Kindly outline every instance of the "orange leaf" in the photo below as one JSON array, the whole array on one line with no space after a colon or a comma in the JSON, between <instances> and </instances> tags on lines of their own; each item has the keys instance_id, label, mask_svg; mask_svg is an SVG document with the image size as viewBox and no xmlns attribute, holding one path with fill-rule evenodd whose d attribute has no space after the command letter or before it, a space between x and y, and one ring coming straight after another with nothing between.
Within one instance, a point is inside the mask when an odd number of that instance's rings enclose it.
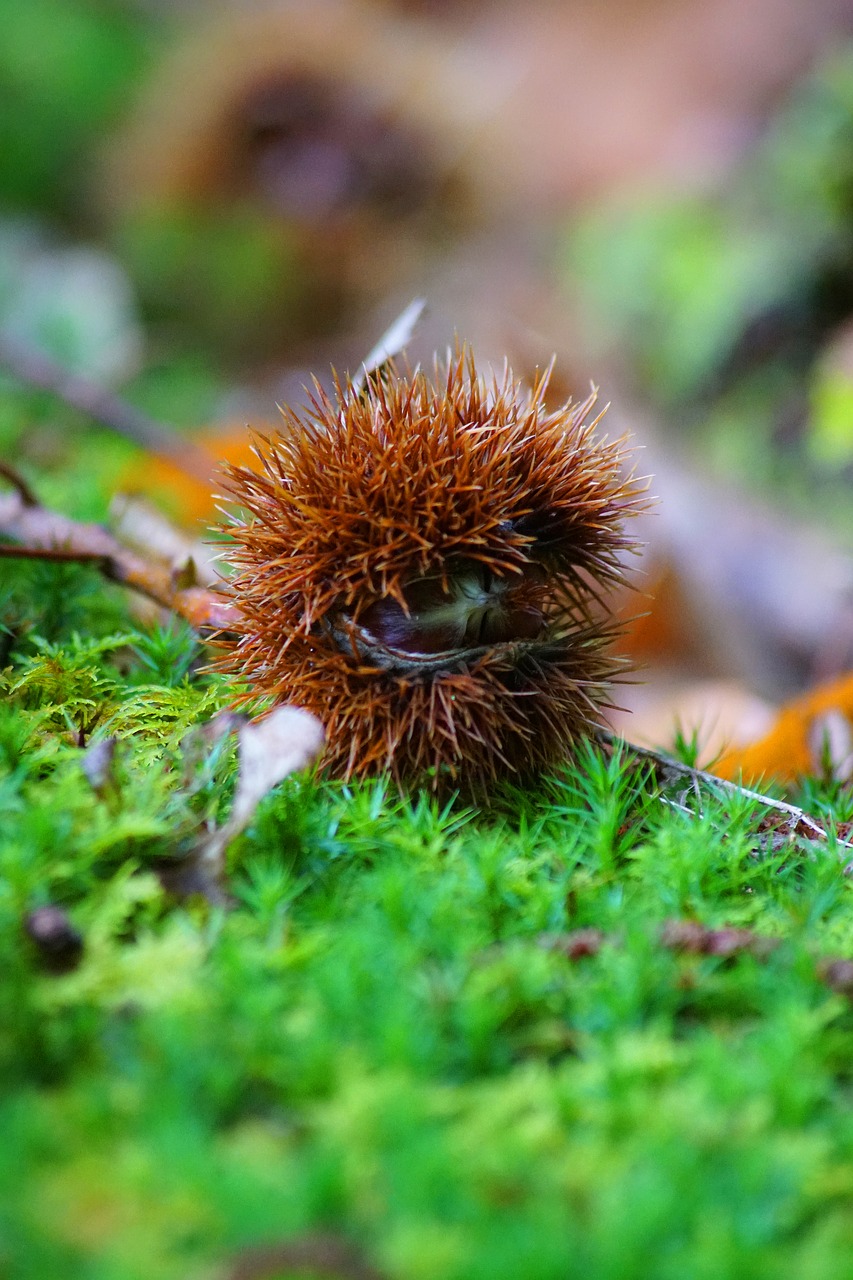
<instances>
[{"instance_id":1,"label":"orange leaf","mask_svg":"<svg viewBox=\"0 0 853 1280\"><path fill-rule=\"evenodd\" d=\"M841 718L849 725L853 722L853 672L841 677L821 685L783 706L770 732L763 738L749 745L728 750L713 767L713 772L722 778L733 779L740 777L747 782L770 778L787 784L820 771L822 743L832 717Z\"/></svg>"},{"instance_id":2,"label":"orange leaf","mask_svg":"<svg viewBox=\"0 0 853 1280\"><path fill-rule=\"evenodd\" d=\"M211 458L211 475L208 484L186 473L176 464L162 457L150 455L130 468L123 478L122 489L132 493L142 493L163 503L171 516L185 527L209 523L215 514L217 496L222 490L224 480L222 472L223 463L252 466L254 458L251 438L245 424L224 431L220 430L200 433L194 437L194 444Z\"/></svg>"}]
</instances>

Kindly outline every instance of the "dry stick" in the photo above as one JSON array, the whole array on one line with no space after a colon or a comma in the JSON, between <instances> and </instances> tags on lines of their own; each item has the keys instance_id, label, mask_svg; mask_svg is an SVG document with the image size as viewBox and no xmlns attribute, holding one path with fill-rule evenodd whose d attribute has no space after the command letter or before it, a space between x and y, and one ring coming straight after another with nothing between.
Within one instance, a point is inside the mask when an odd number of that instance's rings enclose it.
<instances>
[{"instance_id":1,"label":"dry stick","mask_svg":"<svg viewBox=\"0 0 853 1280\"><path fill-rule=\"evenodd\" d=\"M194 444L179 437L165 425L158 422L111 392L82 376L66 369L39 350L7 333L0 331L0 364L17 379L27 384L49 392L68 405L150 452L171 461L187 474L205 483L211 482L213 461Z\"/></svg>"},{"instance_id":2,"label":"dry stick","mask_svg":"<svg viewBox=\"0 0 853 1280\"><path fill-rule=\"evenodd\" d=\"M138 591L183 618L198 631L205 632L227 630L237 619L237 608L216 592L200 587L179 588L172 573L167 567L153 564L127 550L102 526L75 521L53 512L26 498L28 491L11 468L4 464L1 473L14 484L17 492L0 497L0 536L10 539L15 545L0 545L0 557L92 563L109 579Z\"/></svg>"},{"instance_id":3,"label":"dry stick","mask_svg":"<svg viewBox=\"0 0 853 1280\"><path fill-rule=\"evenodd\" d=\"M38 506L39 502L35 493L22 476L8 464L0 460L0 475L7 479L17 491L25 506Z\"/></svg>"},{"instance_id":4,"label":"dry stick","mask_svg":"<svg viewBox=\"0 0 853 1280\"><path fill-rule=\"evenodd\" d=\"M770 812L779 814L786 826L788 833L824 843L828 840L826 831L818 822L799 807L749 789L705 771L687 766L660 752L625 741L624 746L635 756L652 764L655 776L660 786L664 787L676 782L686 783L695 790L702 786L712 791L748 799ZM600 743L610 750L621 744L623 740L603 729L597 729L595 736ZM846 848L851 847L849 842L838 840L839 846Z\"/></svg>"}]
</instances>

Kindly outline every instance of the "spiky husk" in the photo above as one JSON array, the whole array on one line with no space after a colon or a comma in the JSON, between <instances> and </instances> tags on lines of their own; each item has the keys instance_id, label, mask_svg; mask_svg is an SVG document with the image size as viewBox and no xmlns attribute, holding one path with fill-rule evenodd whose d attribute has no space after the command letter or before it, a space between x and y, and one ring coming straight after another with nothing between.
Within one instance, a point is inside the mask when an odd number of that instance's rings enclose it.
<instances>
[{"instance_id":1,"label":"spiky husk","mask_svg":"<svg viewBox=\"0 0 853 1280\"><path fill-rule=\"evenodd\" d=\"M392 366L360 387L336 383L333 398L316 387L310 412L300 417L285 408L285 432L256 442L260 469L231 468L229 489L243 510L233 526L233 592L241 614L238 636L224 642L217 666L245 682L244 702L262 695L304 706L322 718L328 734L324 770L347 779L389 771L401 784L423 778L480 792L501 775L526 773L564 759L595 722L620 663L606 651L614 630L603 603L609 589L623 582L625 553L633 548L622 522L642 506L644 486L625 474L625 443L596 436L600 417L590 420L596 397L552 411L546 407L547 370L526 393L508 371L488 384L477 377L471 355L464 347L433 375ZM409 642L402 652L364 625L377 601L419 630L411 602L419 584L451 598L465 575L474 576L487 611L501 592L496 638L469 637L446 649L421 653ZM531 616L542 621L538 635L513 636L513 626Z\"/></svg>"}]
</instances>

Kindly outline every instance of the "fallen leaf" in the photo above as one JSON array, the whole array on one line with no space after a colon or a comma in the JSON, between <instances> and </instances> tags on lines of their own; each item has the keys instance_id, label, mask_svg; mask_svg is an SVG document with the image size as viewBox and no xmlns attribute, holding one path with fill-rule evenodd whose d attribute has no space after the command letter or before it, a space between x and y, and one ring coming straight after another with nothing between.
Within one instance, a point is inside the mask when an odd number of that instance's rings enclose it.
<instances>
[{"instance_id":1,"label":"fallen leaf","mask_svg":"<svg viewBox=\"0 0 853 1280\"><path fill-rule=\"evenodd\" d=\"M820 773L826 738L826 726L838 715L849 725L853 717L853 672L821 685L783 706L773 726L765 736L743 747L730 749L713 766L713 772L722 778L755 781L763 778L791 784L801 778ZM843 768L845 762L840 759L834 763L836 769Z\"/></svg>"},{"instance_id":2,"label":"fallen leaf","mask_svg":"<svg viewBox=\"0 0 853 1280\"><path fill-rule=\"evenodd\" d=\"M177 462L150 454L129 468L122 477L121 486L126 493L164 499L169 510L182 527L189 530L207 525L215 515L217 496L224 482L220 469L223 464L257 466L257 460L246 423L242 421L193 434L193 443L198 451L209 458L209 480L191 473ZM261 434L273 428L260 424Z\"/></svg>"},{"instance_id":3,"label":"fallen leaf","mask_svg":"<svg viewBox=\"0 0 853 1280\"><path fill-rule=\"evenodd\" d=\"M319 720L308 711L292 706L280 706L259 722L244 722L238 730L238 781L230 815L223 825L203 834L178 865L169 872L169 887L182 894L201 893L212 901L223 903L228 900L223 887L225 852L228 846L249 824L260 802L272 788L290 774L308 766L321 752L324 742L324 730Z\"/></svg>"},{"instance_id":4,"label":"fallen leaf","mask_svg":"<svg viewBox=\"0 0 853 1280\"><path fill-rule=\"evenodd\" d=\"M321 723L314 715L298 707L281 706L261 721L245 723L239 730L239 777L234 802L227 826L236 834L248 824L260 800L279 782L291 773L304 768L318 756L324 744L324 732Z\"/></svg>"},{"instance_id":5,"label":"fallen leaf","mask_svg":"<svg viewBox=\"0 0 853 1280\"><path fill-rule=\"evenodd\" d=\"M83 772L93 791L100 797L108 790L115 787L114 764L117 738L113 736L101 740L86 748L82 758L82 766Z\"/></svg>"}]
</instances>

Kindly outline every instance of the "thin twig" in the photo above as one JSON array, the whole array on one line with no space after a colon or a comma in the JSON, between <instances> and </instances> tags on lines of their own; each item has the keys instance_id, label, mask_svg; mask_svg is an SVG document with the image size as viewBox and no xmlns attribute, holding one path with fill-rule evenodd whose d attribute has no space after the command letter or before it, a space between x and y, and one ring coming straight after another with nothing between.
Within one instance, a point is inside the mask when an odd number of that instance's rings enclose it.
<instances>
[{"instance_id":1,"label":"thin twig","mask_svg":"<svg viewBox=\"0 0 853 1280\"><path fill-rule=\"evenodd\" d=\"M601 727L594 736L610 751L622 743L634 756L650 763L659 786L663 788L679 782L693 788L704 788L712 793L746 799L772 813L778 814L784 824L786 833L823 843L827 841L827 833L820 823L799 807L744 787L710 773L684 764L661 752L623 740ZM838 841L844 848L851 847L846 842Z\"/></svg>"},{"instance_id":2,"label":"thin twig","mask_svg":"<svg viewBox=\"0 0 853 1280\"><path fill-rule=\"evenodd\" d=\"M38 506L38 499L31 487L21 474L9 464L0 459L0 474L10 482L17 491L24 504L28 506Z\"/></svg>"},{"instance_id":3,"label":"thin twig","mask_svg":"<svg viewBox=\"0 0 853 1280\"><path fill-rule=\"evenodd\" d=\"M0 537L9 538L14 545L0 546L0 556L93 564L109 579L138 591L183 618L199 632L228 630L237 618L237 609L220 594L202 587L180 587L169 568L148 561L127 550L103 526L75 521L26 500L20 490L0 497Z\"/></svg>"},{"instance_id":4,"label":"thin twig","mask_svg":"<svg viewBox=\"0 0 853 1280\"><path fill-rule=\"evenodd\" d=\"M103 559L102 554L94 552L87 552L54 547L46 548L26 547L13 544L0 544L0 558L23 560L37 560L54 562L83 563L92 563L97 567Z\"/></svg>"},{"instance_id":5,"label":"thin twig","mask_svg":"<svg viewBox=\"0 0 853 1280\"><path fill-rule=\"evenodd\" d=\"M118 396L81 375L71 372L36 348L7 333L0 331L0 364L17 379L27 384L49 392L68 405L150 452L171 461L187 474L206 483L210 482L213 471L213 461L194 444L181 438L167 426L150 417Z\"/></svg>"}]
</instances>

